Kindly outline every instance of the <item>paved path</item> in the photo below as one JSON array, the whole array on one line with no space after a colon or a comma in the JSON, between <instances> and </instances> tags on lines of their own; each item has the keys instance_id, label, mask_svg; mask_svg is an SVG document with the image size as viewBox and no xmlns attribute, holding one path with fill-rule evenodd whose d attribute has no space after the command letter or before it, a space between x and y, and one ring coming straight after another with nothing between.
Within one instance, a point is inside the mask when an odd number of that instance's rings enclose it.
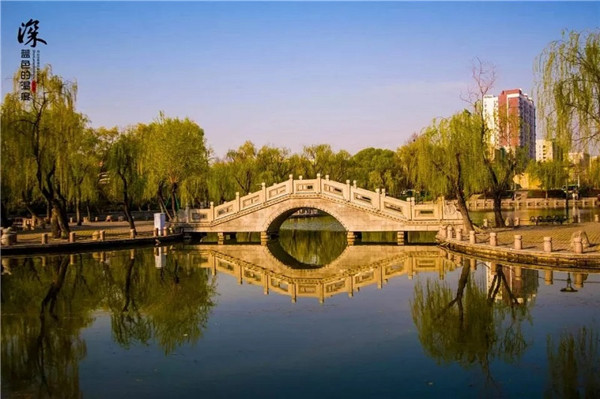
<instances>
[{"instance_id":1,"label":"paved path","mask_svg":"<svg viewBox=\"0 0 600 399\"><path fill-rule=\"evenodd\" d=\"M92 236L94 232L101 230L105 230L105 240L126 239L130 238L130 230L127 222L117 222L94 222L86 223L81 226L74 224L70 224L71 231L75 232L77 237L77 241L92 241ZM33 231L17 231L17 243L13 246L36 244L41 244L42 233L49 233L48 244L67 243L66 239L57 239L51 238L51 233L49 228L44 229L37 229ZM147 237L151 237L153 234L154 221L136 221L135 226L139 238Z\"/></svg>"},{"instance_id":2,"label":"paved path","mask_svg":"<svg viewBox=\"0 0 600 399\"><path fill-rule=\"evenodd\" d=\"M594 253L600 255L600 223L590 222L585 223L565 225L531 226L525 226L514 228L509 228L495 229L489 230L497 233L498 247L508 247L513 248L514 244L514 235L522 235L523 250L543 251L543 247L544 237L552 237L552 242L553 252L567 253L572 251L570 247L571 239L572 234L578 231L584 231L587 235L591 245L588 249L584 249L584 253ZM476 243L489 243L489 232L476 234ZM465 239L468 240L468 234Z\"/></svg>"}]
</instances>

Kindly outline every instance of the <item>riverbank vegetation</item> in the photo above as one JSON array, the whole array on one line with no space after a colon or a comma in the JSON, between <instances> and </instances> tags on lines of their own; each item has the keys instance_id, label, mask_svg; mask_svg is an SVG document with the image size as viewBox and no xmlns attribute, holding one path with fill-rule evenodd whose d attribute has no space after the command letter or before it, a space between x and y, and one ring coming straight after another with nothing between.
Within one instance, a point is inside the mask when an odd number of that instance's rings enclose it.
<instances>
[{"instance_id":1,"label":"riverbank vegetation","mask_svg":"<svg viewBox=\"0 0 600 399\"><path fill-rule=\"evenodd\" d=\"M380 188L393 197L418 196L422 199L432 199L439 195L456 200L469 230L473 228L465 202L471 194L482 193L494 199L495 225L502 225L501 200L509 189L514 188L513 178L524 171L539 179L542 188L547 191L569 184L568 162L559 160L545 164L528 161L526 148L515 151L490 148L490 134L482 107L483 97L491 92L495 79L495 69L478 59L473 68L474 88L465 99L466 109L446 118L436 120L397 149L366 148L354 154L341 150L337 151L327 144L305 146L301 152L293 153L287 148L245 142L220 157L213 153L201 127L193 120L170 117L161 112L154 120L123 128L91 128L87 117L76 109L77 85L60 77L48 66L39 71L36 90L29 101L20 100L17 74L14 81L14 89L2 101L2 227L10 226L9 215L31 217L37 224L50 223L54 237L69 237L68 212L74 213L77 224L107 209L121 208L132 230L136 228L131 210L161 209L172 220L180 207L207 207L212 202L216 205L260 189L263 182L269 185L286 180L290 175L312 178L319 174L338 181L355 180L358 186L373 190ZM559 140L566 154L581 139L598 145L600 128L598 94L600 90L600 42L598 31L585 35L572 32L565 35L562 41L551 43L539 56L537 72L539 103L547 136ZM577 175L581 186L600 187L600 163L595 160L587 170L579 170ZM498 122L520 124L518 120ZM538 139L546 135L538 129Z\"/></svg>"}]
</instances>

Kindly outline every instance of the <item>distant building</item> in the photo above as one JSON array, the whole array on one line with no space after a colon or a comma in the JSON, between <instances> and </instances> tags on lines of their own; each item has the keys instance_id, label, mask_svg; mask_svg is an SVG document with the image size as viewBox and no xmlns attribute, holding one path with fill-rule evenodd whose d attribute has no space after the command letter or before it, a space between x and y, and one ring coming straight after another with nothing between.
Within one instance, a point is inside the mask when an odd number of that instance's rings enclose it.
<instances>
[{"instance_id":1,"label":"distant building","mask_svg":"<svg viewBox=\"0 0 600 399\"><path fill-rule=\"evenodd\" d=\"M490 145L494 148L504 148L508 150L520 147L528 148L529 158L536 159L536 130L535 107L532 99L520 89L503 90L498 96L486 95L483 100L483 110L487 125L491 132L490 139Z\"/></svg>"},{"instance_id":2,"label":"distant building","mask_svg":"<svg viewBox=\"0 0 600 399\"><path fill-rule=\"evenodd\" d=\"M558 160L562 159L562 154L558 146L554 140L538 139L536 142L536 155L535 159L539 162L549 162L554 160Z\"/></svg>"},{"instance_id":3,"label":"distant building","mask_svg":"<svg viewBox=\"0 0 600 399\"><path fill-rule=\"evenodd\" d=\"M587 167L590 163L590 154L583 152L569 152L568 155L569 163L575 166Z\"/></svg>"}]
</instances>

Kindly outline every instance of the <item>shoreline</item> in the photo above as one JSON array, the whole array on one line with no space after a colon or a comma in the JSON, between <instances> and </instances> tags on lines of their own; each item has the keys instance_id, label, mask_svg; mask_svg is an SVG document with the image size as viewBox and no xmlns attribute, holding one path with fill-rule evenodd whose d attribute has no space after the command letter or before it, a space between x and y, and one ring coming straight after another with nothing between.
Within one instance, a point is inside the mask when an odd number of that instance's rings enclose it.
<instances>
[{"instance_id":1,"label":"shoreline","mask_svg":"<svg viewBox=\"0 0 600 399\"><path fill-rule=\"evenodd\" d=\"M461 254L484 258L488 260L536 266L578 268L600 270L600 224L593 222L562 226L531 226L514 228L492 229L481 232L475 234L475 241L468 236L458 239L454 233L450 238L438 233L436 240L439 246ZM571 245L572 236L580 232L585 232L588 237L590 245L580 253L574 252ZM551 251L544 250L545 241L547 237L551 238ZM521 249L515 249L516 236L519 238ZM495 233L495 244L490 242L490 233Z\"/></svg>"},{"instance_id":2,"label":"shoreline","mask_svg":"<svg viewBox=\"0 0 600 399\"><path fill-rule=\"evenodd\" d=\"M69 253L99 249L128 247L130 248L142 246L154 246L158 240L160 244L178 242L183 240L183 233L177 233L165 236L118 239L99 241L85 241L42 244L19 244L8 246L1 246L0 251L1 256L8 256L34 254Z\"/></svg>"}]
</instances>

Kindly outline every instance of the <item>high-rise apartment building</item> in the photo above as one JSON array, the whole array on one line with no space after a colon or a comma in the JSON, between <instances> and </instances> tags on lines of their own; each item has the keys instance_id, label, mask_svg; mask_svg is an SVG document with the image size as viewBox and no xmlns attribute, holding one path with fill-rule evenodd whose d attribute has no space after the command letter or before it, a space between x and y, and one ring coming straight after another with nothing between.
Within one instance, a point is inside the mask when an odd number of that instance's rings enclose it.
<instances>
[{"instance_id":1,"label":"high-rise apartment building","mask_svg":"<svg viewBox=\"0 0 600 399\"><path fill-rule=\"evenodd\" d=\"M562 159L562 154L559 148L554 140L538 139L536 142L536 155L535 159L539 162L547 162Z\"/></svg>"},{"instance_id":2,"label":"high-rise apartment building","mask_svg":"<svg viewBox=\"0 0 600 399\"><path fill-rule=\"evenodd\" d=\"M535 107L532 99L520 89L503 90L498 96L486 95L483 100L483 111L489 128L491 132L490 139L490 145L495 148L515 149L519 147L528 147L529 157L535 159L536 157L536 130Z\"/></svg>"}]
</instances>

